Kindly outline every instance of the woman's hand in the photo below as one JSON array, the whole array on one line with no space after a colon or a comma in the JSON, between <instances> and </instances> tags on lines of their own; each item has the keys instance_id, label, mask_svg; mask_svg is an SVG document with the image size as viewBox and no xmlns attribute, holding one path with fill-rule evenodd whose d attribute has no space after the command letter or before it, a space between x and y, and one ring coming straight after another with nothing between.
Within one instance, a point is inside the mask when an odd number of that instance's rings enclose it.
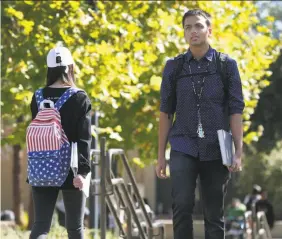
<instances>
[{"instance_id":1,"label":"woman's hand","mask_svg":"<svg viewBox=\"0 0 282 239\"><path fill-rule=\"evenodd\" d=\"M73 183L73 184L75 188L79 188L79 190L82 190L85 180L85 178L81 175L78 174L75 178L74 176Z\"/></svg>"}]
</instances>

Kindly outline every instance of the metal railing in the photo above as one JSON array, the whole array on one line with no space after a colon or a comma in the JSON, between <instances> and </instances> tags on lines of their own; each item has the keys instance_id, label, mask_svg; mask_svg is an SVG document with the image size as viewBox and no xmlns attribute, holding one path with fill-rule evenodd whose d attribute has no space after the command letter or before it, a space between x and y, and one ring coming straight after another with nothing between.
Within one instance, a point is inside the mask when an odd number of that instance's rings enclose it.
<instances>
[{"instance_id":1,"label":"metal railing","mask_svg":"<svg viewBox=\"0 0 282 239\"><path fill-rule=\"evenodd\" d=\"M100 150L95 150L91 151L92 155L96 155L100 154L100 179L91 179L91 193L95 195L100 195L100 239L106 239L106 219L107 215L106 210L108 204L109 209L115 220L119 232L119 236L123 238L129 239L133 238L133 230L138 231L138 238L143 239L152 239L157 236L159 236L158 238L164 239L164 226L161 224L153 223L152 219L147 211L143 200L138 189L136 182L123 149L109 149L107 152L105 147L106 141L105 137L100 139ZM129 179L130 185L126 184L123 178L116 178L112 172L111 168L112 162L117 159L121 159L123 165ZM126 218L126 231L123 227L124 223L120 217L120 211L123 210ZM138 219L137 209L142 212L145 220L145 224ZM138 203L136 204L133 198L133 194ZM154 234L155 229L158 229L158 233ZM97 190L97 186L99 186L99 190ZM98 161L96 165L98 165Z\"/></svg>"},{"instance_id":2,"label":"metal railing","mask_svg":"<svg viewBox=\"0 0 282 239\"><path fill-rule=\"evenodd\" d=\"M257 213L257 225L259 237L262 239L272 239L271 231L270 230L265 213L262 211L261 211Z\"/></svg>"},{"instance_id":3,"label":"metal railing","mask_svg":"<svg viewBox=\"0 0 282 239\"><path fill-rule=\"evenodd\" d=\"M247 237L249 239L249 238L254 239L272 239L271 231L270 230L265 213L263 211L257 212L256 213L255 205L252 206L252 211L247 211L245 214L245 219L248 226L246 229Z\"/></svg>"}]
</instances>

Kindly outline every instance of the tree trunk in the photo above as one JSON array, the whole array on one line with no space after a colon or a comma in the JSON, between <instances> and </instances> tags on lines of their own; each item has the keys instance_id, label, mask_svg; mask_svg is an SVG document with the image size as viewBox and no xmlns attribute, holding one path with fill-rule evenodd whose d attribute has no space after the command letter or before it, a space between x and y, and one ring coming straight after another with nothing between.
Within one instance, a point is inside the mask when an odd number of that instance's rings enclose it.
<instances>
[{"instance_id":1,"label":"tree trunk","mask_svg":"<svg viewBox=\"0 0 282 239\"><path fill-rule=\"evenodd\" d=\"M14 160L13 167L13 199L14 199L13 203L13 207L15 215L15 218L16 224L22 226L21 215L22 205L21 207L22 198L21 191L22 193L21 182L21 165L20 156L21 146L17 144L13 146L13 162Z\"/></svg>"}]
</instances>

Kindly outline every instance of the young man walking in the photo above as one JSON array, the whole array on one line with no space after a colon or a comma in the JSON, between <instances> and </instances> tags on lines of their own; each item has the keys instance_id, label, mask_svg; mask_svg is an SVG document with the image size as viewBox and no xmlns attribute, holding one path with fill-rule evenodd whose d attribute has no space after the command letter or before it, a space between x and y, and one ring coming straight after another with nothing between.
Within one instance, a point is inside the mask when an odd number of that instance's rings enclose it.
<instances>
[{"instance_id":1,"label":"young man walking","mask_svg":"<svg viewBox=\"0 0 282 239\"><path fill-rule=\"evenodd\" d=\"M184 30L185 39L190 46L187 52L167 61L163 74L163 78L161 86L161 99L159 129L159 139L158 162L156 170L158 178L166 178L166 166L165 151L168 140L171 146L170 165L170 174L172 185L172 200L174 239L193 239L193 229L192 214L194 205L196 181L199 175L201 185L205 226L205 239L224 239L224 220L223 216L224 204L224 198L228 181L230 177L230 171L238 171L241 167L242 145L243 132L242 127L242 114L244 106L241 81L236 61L224 54L218 52L210 46L209 41L212 32L211 23L211 16L206 12L198 9L186 11L182 22ZM229 168L223 167L217 134L218 129L231 130L233 136L235 147L234 164Z\"/></svg>"}]
</instances>

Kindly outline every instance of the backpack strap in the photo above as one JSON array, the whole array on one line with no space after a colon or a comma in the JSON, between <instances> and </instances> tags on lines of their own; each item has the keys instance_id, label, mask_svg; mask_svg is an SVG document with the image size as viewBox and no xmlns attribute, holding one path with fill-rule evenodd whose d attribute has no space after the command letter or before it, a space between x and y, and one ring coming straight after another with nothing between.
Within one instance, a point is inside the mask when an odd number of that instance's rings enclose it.
<instances>
[{"instance_id":1,"label":"backpack strap","mask_svg":"<svg viewBox=\"0 0 282 239\"><path fill-rule=\"evenodd\" d=\"M168 108L169 110L168 117L169 119L171 115L174 107L174 104L176 104L176 90L177 78L181 71L183 67L185 61L185 57L184 52L173 59L175 66L172 75L172 82L171 89L172 87L171 94L170 96L169 94L168 101L169 105Z\"/></svg>"},{"instance_id":2,"label":"backpack strap","mask_svg":"<svg viewBox=\"0 0 282 239\"><path fill-rule=\"evenodd\" d=\"M37 90L36 89L35 96L38 109L38 112L40 108L40 104L44 99L42 91L44 89L41 88Z\"/></svg>"},{"instance_id":3,"label":"backpack strap","mask_svg":"<svg viewBox=\"0 0 282 239\"><path fill-rule=\"evenodd\" d=\"M225 101L224 110L225 123L225 127L228 131L230 129L229 116L229 107L228 103L229 89L229 81L227 73L227 63L228 55L220 52L216 52L216 57L217 71L220 75L224 88Z\"/></svg>"},{"instance_id":4,"label":"backpack strap","mask_svg":"<svg viewBox=\"0 0 282 239\"><path fill-rule=\"evenodd\" d=\"M221 78L224 88L225 97L228 97L229 87L229 82L227 74L227 61L228 55L220 52L216 52L216 56L217 72L220 74Z\"/></svg>"},{"instance_id":5,"label":"backpack strap","mask_svg":"<svg viewBox=\"0 0 282 239\"><path fill-rule=\"evenodd\" d=\"M84 92L83 90L76 88L70 87L72 88L67 89L62 95L56 102L55 104L55 108L59 111L65 102L73 95L80 91Z\"/></svg>"}]
</instances>

